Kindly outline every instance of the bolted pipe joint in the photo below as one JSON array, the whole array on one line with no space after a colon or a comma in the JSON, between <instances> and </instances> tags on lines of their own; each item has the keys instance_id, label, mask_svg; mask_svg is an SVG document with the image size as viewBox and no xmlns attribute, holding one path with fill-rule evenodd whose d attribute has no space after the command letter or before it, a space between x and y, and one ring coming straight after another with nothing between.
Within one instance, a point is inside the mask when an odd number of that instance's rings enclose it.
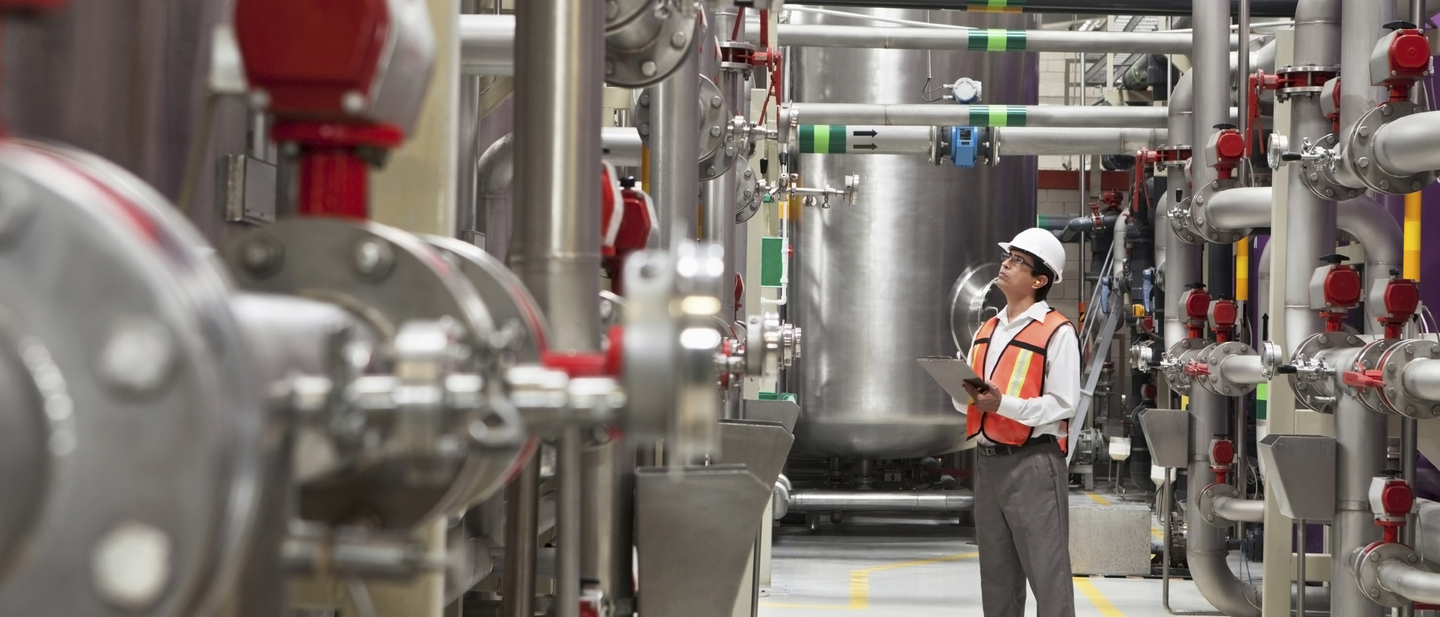
<instances>
[{"instance_id":1,"label":"bolted pipe joint","mask_svg":"<svg viewBox=\"0 0 1440 617\"><path fill-rule=\"evenodd\" d=\"M1201 492L1200 507L1205 522L1215 527L1228 528L1236 522L1262 523L1264 518L1264 500L1243 499L1238 488L1232 485L1218 482L1208 486Z\"/></svg>"},{"instance_id":2,"label":"bolted pipe joint","mask_svg":"<svg viewBox=\"0 0 1440 617\"><path fill-rule=\"evenodd\" d=\"M1440 417L1440 343L1422 340L1408 340L1392 343L1365 374L1383 382L1383 387L1374 388L1379 393L1380 405L1388 411L1411 418L1428 419Z\"/></svg>"}]
</instances>

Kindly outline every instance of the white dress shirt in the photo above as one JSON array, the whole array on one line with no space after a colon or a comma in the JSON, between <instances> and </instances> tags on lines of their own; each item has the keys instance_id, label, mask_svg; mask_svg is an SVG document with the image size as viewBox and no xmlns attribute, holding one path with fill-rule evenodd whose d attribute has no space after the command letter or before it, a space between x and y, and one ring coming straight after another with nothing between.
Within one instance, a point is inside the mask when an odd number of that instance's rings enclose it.
<instances>
[{"instance_id":1,"label":"white dress shirt","mask_svg":"<svg viewBox=\"0 0 1440 617\"><path fill-rule=\"evenodd\" d=\"M1040 397L1026 399L1002 394L998 414L1033 428L1032 436L1053 435L1066 438L1060 422L1074 417L1080 393L1081 363L1077 336L1073 327L1061 327L1046 345L1046 375L1044 391ZM991 335L987 350L985 379L990 379L1003 351L1018 333L1032 322L1042 321L1051 308L1047 302L1037 302L1012 321L1004 308L999 312L997 324ZM963 413L968 411L968 401L963 406L959 400L951 399L955 407ZM982 445L995 445L982 434L976 438ZM961 359L969 359L962 351L957 354Z\"/></svg>"}]
</instances>

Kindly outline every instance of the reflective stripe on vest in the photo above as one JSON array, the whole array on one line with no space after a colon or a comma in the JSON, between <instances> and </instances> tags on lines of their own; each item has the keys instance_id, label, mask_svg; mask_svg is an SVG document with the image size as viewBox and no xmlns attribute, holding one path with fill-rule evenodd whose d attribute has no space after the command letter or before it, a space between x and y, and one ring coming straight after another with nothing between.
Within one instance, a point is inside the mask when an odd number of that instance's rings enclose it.
<instances>
[{"instance_id":1,"label":"reflective stripe on vest","mask_svg":"<svg viewBox=\"0 0 1440 617\"><path fill-rule=\"evenodd\" d=\"M990 372L985 364L991 337L998 324L998 317L993 317L983 325L972 346L970 362L980 375L989 374L989 379L1001 389L1002 394L1023 399L1037 398L1044 393L1046 365L1046 349L1052 336L1062 327L1074 327L1057 311L1051 308L1042 321L1031 321L1007 345L1001 353L994 371ZM970 404L967 413L967 434L972 439L981 433L994 444L1021 446L1032 436L1033 428L994 412L985 412ZM1061 437L1059 441L1062 450L1067 449L1067 440ZM1061 422L1062 430L1068 433L1068 422Z\"/></svg>"}]
</instances>

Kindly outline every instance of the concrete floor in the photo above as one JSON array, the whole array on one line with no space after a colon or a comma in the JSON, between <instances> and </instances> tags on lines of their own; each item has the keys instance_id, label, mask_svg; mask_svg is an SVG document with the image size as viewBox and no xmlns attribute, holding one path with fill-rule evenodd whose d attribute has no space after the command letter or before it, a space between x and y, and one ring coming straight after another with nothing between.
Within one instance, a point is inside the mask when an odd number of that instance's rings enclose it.
<instances>
[{"instance_id":1,"label":"concrete floor","mask_svg":"<svg viewBox=\"0 0 1440 617\"><path fill-rule=\"evenodd\" d=\"M815 534L799 526L777 527L774 538L771 587L760 602L760 617L816 617L841 613L902 617L930 616L982 617L978 555L973 528L957 526L952 519L915 516L857 516L836 527L826 519ZM1162 582L1158 579L1134 578L1076 577L1076 604L1078 617L1158 617L1166 614L1162 604ZM1178 610L1213 610L1189 580L1173 580L1171 586L1171 608ZM1260 577L1260 564L1249 564L1253 581ZM1027 615L1034 615L1033 596L1027 604ZM1076 491L1071 498L1089 499L1087 495Z\"/></svg>"}]
</instances>

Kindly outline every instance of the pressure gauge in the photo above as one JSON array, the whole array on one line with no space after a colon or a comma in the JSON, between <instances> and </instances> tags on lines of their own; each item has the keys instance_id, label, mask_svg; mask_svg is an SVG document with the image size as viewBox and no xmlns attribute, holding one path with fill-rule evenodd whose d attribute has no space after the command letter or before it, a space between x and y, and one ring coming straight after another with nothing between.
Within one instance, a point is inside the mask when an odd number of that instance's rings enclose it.
<instances>
[{"instance_id":1,"label":"pressure gauge","mask_svg":"<svg viewBox=\"0 0 1440 617\"><path fill-rule=\"evenodd\" d=\"M961 78L951 85L952 97L957 104L962 104L966 105L978 103L982 97L983 86L981 82L968 78Z\"/></svg>"},{"instance_id":2,"label":"pressure gauge","mask_svg":"<svg viewBox=\"0 0 1440 617\"><path fill-rule=\"evenodd\" d=\"M1267 163L1272 170L1280 170L1285 163L1280 156L1289 149L1287 136L1277 132L1270 135L1267 146L1266 155Z\"/></svg>"}]
</instances>

